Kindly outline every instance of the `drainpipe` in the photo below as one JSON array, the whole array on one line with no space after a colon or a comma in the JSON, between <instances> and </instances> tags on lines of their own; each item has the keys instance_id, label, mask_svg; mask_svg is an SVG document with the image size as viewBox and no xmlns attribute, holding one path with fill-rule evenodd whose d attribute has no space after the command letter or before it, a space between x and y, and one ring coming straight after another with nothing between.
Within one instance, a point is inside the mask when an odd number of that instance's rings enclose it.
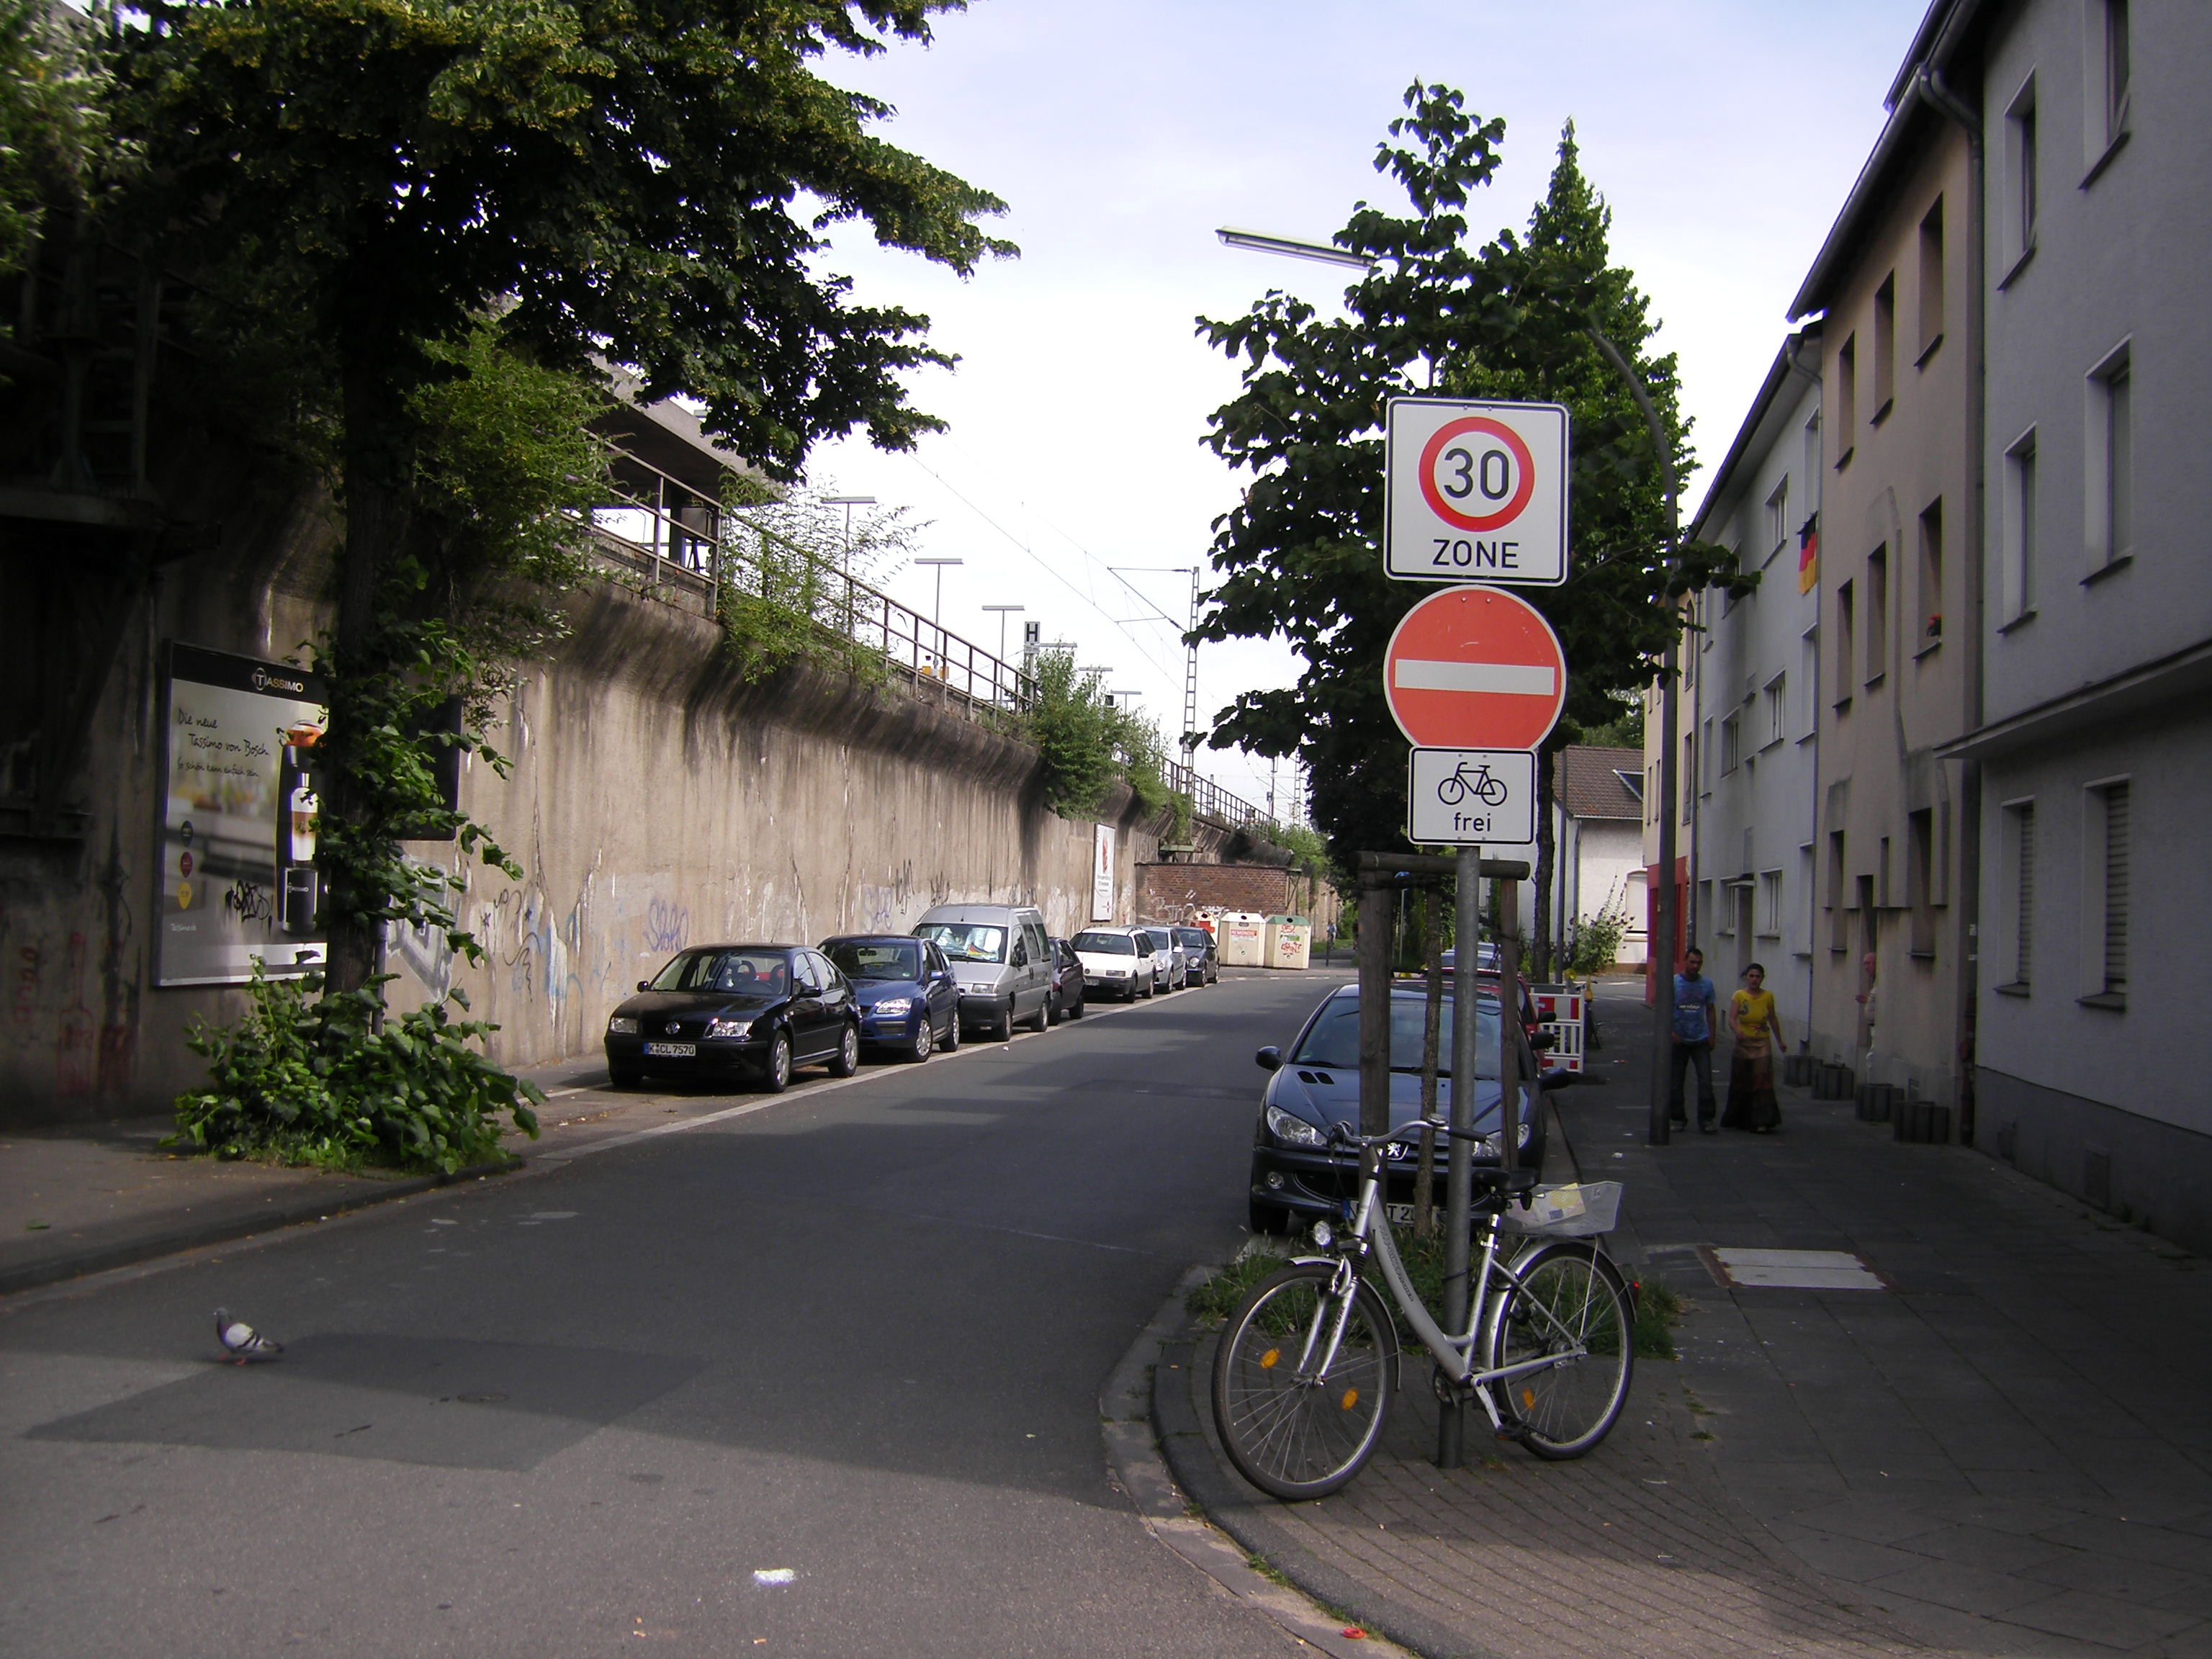
<instances>
[{"instance_id":1,"label":"drainpipe","mask_svg":"<svg viewBox=\"0 0 2212 1659\"><path fill-rule=\"evenodd\" d=\"M1981 117L1946 83L1939 71L1923 64L1913 80L1913 94L1964 131L1969 149L1967 221L1968 274L1966 314L1972 411L1971 484L1965 542L1966 570L1961 595L1966 614L1959 641L1964 653L1964 730L1978 731L1985 717L1983 679L1986 496L1985 160ZM1958 1069L1954 1095L1960 1141L1971 1145L1976 1133L1970 1109L1975 1097L1968 1062L1978 988L1979 874L1981 864L1982 766L1978 759L1962 762L1957 902L1961 905L1961 945L1957 963L1958 1008L1954 1051Z\"/></svg>"}]
</instances>

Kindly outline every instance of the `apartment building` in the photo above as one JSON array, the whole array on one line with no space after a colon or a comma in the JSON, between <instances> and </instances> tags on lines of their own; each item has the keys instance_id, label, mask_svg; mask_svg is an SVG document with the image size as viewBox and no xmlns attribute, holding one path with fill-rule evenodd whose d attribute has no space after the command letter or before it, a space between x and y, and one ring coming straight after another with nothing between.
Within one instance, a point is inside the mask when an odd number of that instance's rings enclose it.
<instances>
[{"instance_id":1,"label":"apartment building","mask_svg":"<svg viewBox=\"0 0 2212 1659\"><path fill-rule=\"evenodd\" d=\"M1739 599L1709 592L1697 599L1698 628L1684 641L1698 666L1683 694L1697 737L1696 830L1691 872L1700 945L1711 975L1725 986L1759 962L1793 1043L1810 1029L1817 933L1814 914L1818 802L1820 503L1825 474L1820 364L1823 327L1817 320L1788 339L1779 351L1689 528L1693 538L1733 549L1741 569L1759 576L1757 589Z\"/></svg>"}]
</instances>

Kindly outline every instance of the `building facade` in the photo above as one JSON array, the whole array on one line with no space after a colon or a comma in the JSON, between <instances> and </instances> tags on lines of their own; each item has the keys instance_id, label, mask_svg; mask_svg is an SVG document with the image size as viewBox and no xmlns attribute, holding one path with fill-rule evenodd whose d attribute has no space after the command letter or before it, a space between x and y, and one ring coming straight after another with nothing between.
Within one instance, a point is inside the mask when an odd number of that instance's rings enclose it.
<instances>
[{"instance_id":1,"label":"building facade","mask_svg":"<svg viewBox=\"0 0 2212 1659\"><path fill-rule=\"evenodd\" d=\"M1551 935L1565 950L1577 926L1601 916L1620 916L1626 923L1613 959L1622 965L1641 966L1646 945L1645 880L1641 829L1644 787L1643 753L1636 749L1578 744L1567 746L1553 757L1553 836L1555 873L1552 889Z\"/></svg>"},{"instance_id":2,"label":"building facade","mask_svg":"<svg viewBox=\"0 0 2212 1659\"><path fill-rule=\"evenodd\" d=\"M1762 966L1792 1043L1808 1033L1812 1013L1818 804L1820 508L1824 475L1820 359L1822 325L1816 321L1787 340L1774 362L1690 528L1692 538L1734 550L1740 570L1758 575L1758 587L1739 599L1709 592L1698 599L1700 628L1685 641L1699 665L1688 687L1699 762L1692 879L1700 944L1711 976L1726 987L1754 962Z\"/></svg>"},{"instance_id":3,"label":"building facade","mask_svg":"<svg viewBox=\"0 0 2212 1659\"><path fill-rule=\"evenodd\" d=\"M2212 898L2206 855L2212 834L2212 572L2204 552L2212 471L2185 453L2209 400L2201 368L2212 356L2202 258L2212 240L2211 120L2203 95L2212 58L2212 9L2179 0L2024 0L2024 3L1961 7L1931 46L1931 62L1978 110L1987 181L1981 221L1987 356L1982 467L1989 506L1980 602L1981 706L1972 732L1948 752L1981 771L1980 978L1976 999L1974 1143L2087 1200L2203 1249L2212 1239L2212 1099L2201 1069L2212 1022L2200 921Z\"/></svg>"}]
</instances>

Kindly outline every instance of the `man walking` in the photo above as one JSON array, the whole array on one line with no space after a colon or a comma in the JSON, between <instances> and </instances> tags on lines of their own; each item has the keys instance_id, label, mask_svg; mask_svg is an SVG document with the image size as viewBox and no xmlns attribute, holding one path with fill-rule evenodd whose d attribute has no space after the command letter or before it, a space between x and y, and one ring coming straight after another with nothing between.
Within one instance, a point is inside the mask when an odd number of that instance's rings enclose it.
<instances>
[{"instance_id":1,"label":"man walking","mask_svg":"<svg viewBox=\"0 0 2212 1659\"><path fill-rule=\"evenodd\" d=\"M1675 975L1670 1066L1669 1111L1672 1127L1686 1128L1685 1068L1694 1064L1698 1079L1699 1129L1705 1133L1717 1133L1712 1062L1717 993L1713 983L1703 975L1703 953L1693 948L1685 954L1682 971Z\"/></svg>"}]
</instances>

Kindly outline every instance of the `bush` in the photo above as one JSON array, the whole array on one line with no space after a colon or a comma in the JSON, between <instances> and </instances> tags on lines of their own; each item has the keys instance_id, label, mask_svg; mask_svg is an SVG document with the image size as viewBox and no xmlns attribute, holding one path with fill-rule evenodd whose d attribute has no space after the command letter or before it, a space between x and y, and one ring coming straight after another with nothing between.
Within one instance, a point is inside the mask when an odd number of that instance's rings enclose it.
<instances>
[{"instance_id":1,"label":"bush","mask_svg":"<svg viewBox=\"0 0 2212 1659\"><path fill-rule=\"evenodd\" d=\"M1570 921L1564 955L1566 973L1584 977L1602 971L1613 964L1630 922L1627 915L1620 912L1607 912Z\"/></svg>"},{"instance_id":2,"label":"bush","mask_svg":"<svg viewBox=\"0 0 2212 1659\"><path fill-rule=\"evenodd\" d=\"M488 1022L453 1018L444 1000L392 1018L381 1014L382 977L359 991L320 998L322 977L267 980L258 967L248 988L252 1007L234 1027L195 1023L187 1044L210 1062L210 1085L177 1098L178 1130L162 1143L227 1158L262 1156L328 1168L374 1164L448 1174L497 1156L504 1115L532 1139L539 1133L533 1107L544 1102L537 1086L503 1073L471 1046L497 1028ZM446 1000L465 1011L466 999L457 989Z\"/></svg>"}]
</instances>

